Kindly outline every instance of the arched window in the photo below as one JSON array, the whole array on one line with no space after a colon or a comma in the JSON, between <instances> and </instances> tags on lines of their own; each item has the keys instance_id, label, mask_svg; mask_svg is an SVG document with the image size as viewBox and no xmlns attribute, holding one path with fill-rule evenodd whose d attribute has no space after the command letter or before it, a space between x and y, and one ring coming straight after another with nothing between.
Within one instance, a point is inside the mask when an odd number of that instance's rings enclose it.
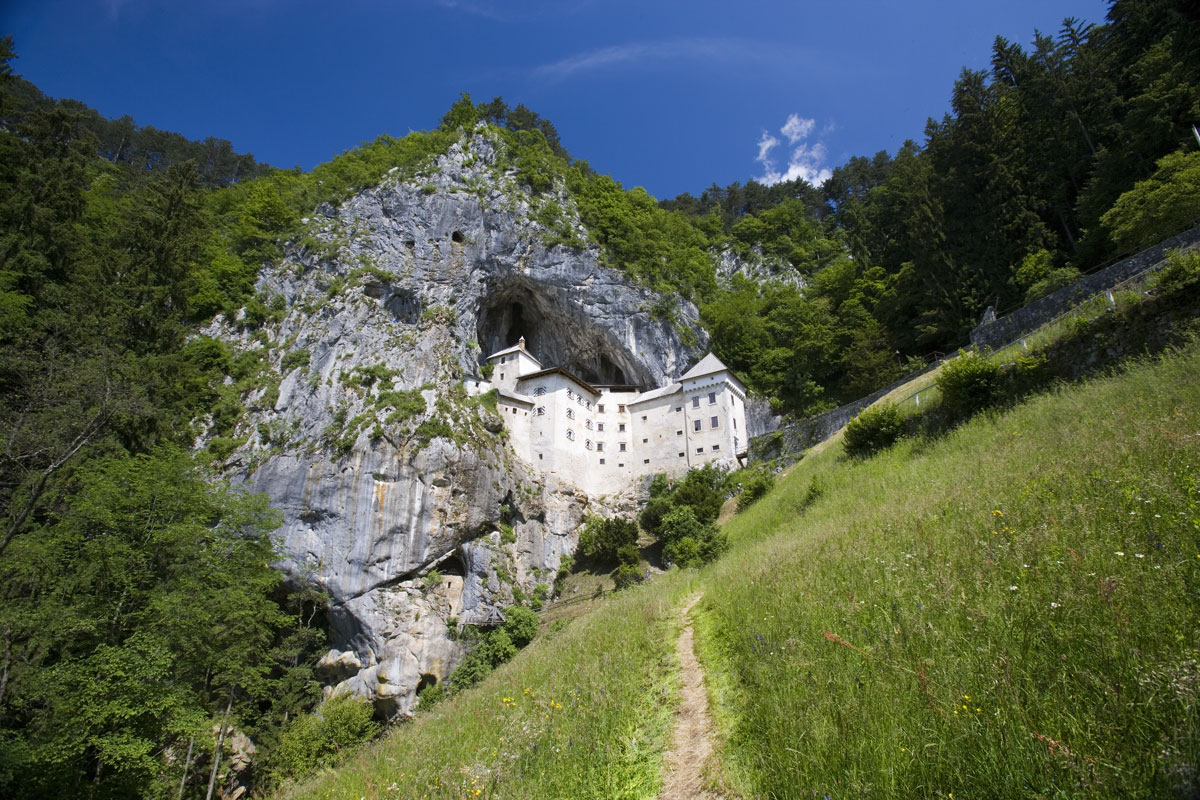
<instances>
[{"instance_id":1,"label":"arched window","mask_svg":"<svg viewBox=\"0 0 1200 800\"><path fill-rule=\"evenodd\" d=\"M569 429L566 432L566 437L570 440L574 440L575 438L575 434L573 430Z\"/></svg>"},{"instance_id":2,"label":"arched window","mask_svg":"<svg viewBox=\"0 0 1200 800\"><path fill-rule=\"evenodd\" d=\"M535 413L537 416L541 416L545 415L546 411L545 406L540 406L536 408Z\"/></svg>"},{"instance_id":3,"label":"arched window","mask_svg":"<svg viewBox=\"0 0 1200 800\"><path fill-rule=\"evenodd\" d=\"M590 439L586 439L588 440L585 440L585 445L586 449L591 450L592 448L592 442Z\"/></svg>"},{"instance_id":4,"label":"arched window","mask_svg":"<svg viewBox=\"0 0 1200 800\"><path fill-rule=\"evenodd\" d=\"M585 427L589 430L592 430L593 426L592 420L588 419L585 423Z\"/></svg>"},{"instance_id":5,"label":"arched window","mask_svg":"<svg viewBox=\"0 0 1200 800\"><path fill-rule=\"evenodd\" d=\"M541 396L546 394L546 390L545 386L538 386L534 391L534 396Z\"/></svg>"},{"instance_id":6,"label":"arched window","mask_svg":"<svg viewBox=\"0 0 1200 800\"><path fill-rule=\"evenodd\" d=\"M575 419L575 414L574 409L567 408L566 413L567 418L571 419Z\"/></svg>"}]
</instances>

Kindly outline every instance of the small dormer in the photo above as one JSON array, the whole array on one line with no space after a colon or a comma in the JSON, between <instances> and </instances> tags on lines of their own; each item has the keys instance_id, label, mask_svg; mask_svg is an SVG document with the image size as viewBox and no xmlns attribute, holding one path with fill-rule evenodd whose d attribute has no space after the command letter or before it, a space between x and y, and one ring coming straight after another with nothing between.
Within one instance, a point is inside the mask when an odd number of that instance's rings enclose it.
<instances>
[{"instance_id":1,"label":"small dormer","mask_svg":"<svg viewBox=\"0 0 1200 800\"><path fill-rule=\"evenodd\" d=\"M498 388L513 391L519 376L542 370L542 364L526 350L524 337L522 336L515 345L492 354L487 359L487 363L491 365L492 372L490 377L492 384Z\"/></svg>"}]
</instances>

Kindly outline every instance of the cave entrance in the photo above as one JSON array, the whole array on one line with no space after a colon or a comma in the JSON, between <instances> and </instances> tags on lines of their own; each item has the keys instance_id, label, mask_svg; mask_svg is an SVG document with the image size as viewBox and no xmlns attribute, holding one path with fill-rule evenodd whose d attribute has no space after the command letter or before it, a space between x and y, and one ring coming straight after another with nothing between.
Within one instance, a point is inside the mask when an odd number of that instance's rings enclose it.
<instances>
[{"instance_id":1,"label":"cave entrance","mask_svg":"<svg viewBox=\"0 0 1200 800\"><path fill-rule=\"evenodd\" d=\"M491 354L515 345L523 335L527 349L545 368L562 367L593 385L650 386L653 382L650 373L610 332L595 324L568 301L562 298L552 289L540 286L527 279L510 280L490 288L477 317L477 339L481 348L481 364Z\"/></svg>"}]
</instances>

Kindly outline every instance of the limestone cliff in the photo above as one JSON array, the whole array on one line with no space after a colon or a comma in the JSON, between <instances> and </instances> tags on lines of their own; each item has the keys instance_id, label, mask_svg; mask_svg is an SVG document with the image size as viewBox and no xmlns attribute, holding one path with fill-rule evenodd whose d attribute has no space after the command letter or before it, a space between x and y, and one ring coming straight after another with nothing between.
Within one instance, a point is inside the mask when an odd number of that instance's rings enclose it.
<instances>
[{"instance_id":1,"label":"limestone cliff","mask_svg":"<svg viewBox=\"0 0 1200 800\"><path fill-rule=\"evenodd\" d=\"M576 529L590 506L619 507L630 498L590 498L568 485L549 482L511 452L493 402L470 391L485 356L525 337L529 350L548 365L561 365L596 383L662 384L686 368L708 343L693 306L680 300L671 322L653 316L656 295L602 264L563 188L535 197L518 182L495 135L482 128L463 136L426 175L401 180L395 176L306 221L307 235L260 275L259 291L279 312L261 327L219 318L208 332L247 352L265 348L278 375L249 396L226 470L253 490L267 494L284 516L281 565L295 580L318 582L331 596L331 652L321 664L329 683L370 696L385 715L410 711L419 684L446 678L462 652L447 626L495 622L517 595L551 583L562 558L576 547Z\"/></svg>"}]
</instances>

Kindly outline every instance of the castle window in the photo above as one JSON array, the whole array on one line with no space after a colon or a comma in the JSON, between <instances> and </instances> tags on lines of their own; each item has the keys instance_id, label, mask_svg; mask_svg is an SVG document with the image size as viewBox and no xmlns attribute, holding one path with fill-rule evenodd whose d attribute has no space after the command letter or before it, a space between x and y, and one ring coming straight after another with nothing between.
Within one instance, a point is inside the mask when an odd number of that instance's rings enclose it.
<instances>
[{"instance_id":1,"label":"castle window","mask_svg":"<svg viewBox=\"0 0 1200 800\"><path fill-rule=\"evenodd\" d=\"M604 431L604 423L602 422L598 422L597 425L596 429L601 432Z\"/></svg>"},{"instance_id":2,"label":"castle window","mask_svg":"<svg viewBox=\"0 0 1200 800\"><path fill-rule=\"evenodd\" d=\"M620 443L619 444L619 450L624 453L627 449L627 447L626 443L622 442Z\"/></svg>"},{"instance_id":3,"label":"castle window","mask_svg":"<svg viewBox=\"0 0 1200 800\"><path fill-rule=\"evenodd\" d=\"M618 425L619 432L625 432L626 430L626 424L624 423L619 423L619 427Z\"/></svg>"},{"instance_id":4,"label":"castle window","mask_svg":"<svg viewBox=\"0 0 1200 800\"><path fill-rule=\"evenodd\" d=\"M598 404L597 409L599 413L604 413L605 409L605 408L604 404Z\"/></svg>"},{"instance_id":5,"label":"castle window","mask_svg":"<svg viewBox=\"0 0 1200 800\"><path fill-rule=\"evenodd\" d=\"M625 413L626 409L625 405L619 403L618 408L618 412L621 413Z\"/></svg>"},{"instance_id":6,"label":"castle window","mask_svg":"<svg viewBox=\"0 0 1200 800\"><path fill-rule=\"evenodd\" d=\"M702 424L701 420L697 419L693 421L694 426L694 430L698 432L702 429Z\"/></svg>"},{"instance_id":7,"label":"castle window","mask_svg":"<svg viewBox=\"0 0 1200 800\"><path fill-rule=\"evenodd\" d=\"M512 412L515 416L518 412L518 409L515 407L512 408Z\"/></svg>"},{"instance_id":8,"label":"castle window","mask_svg":"<svg viewBox=\"0 0 1200 800\"><path fill-rule=\"evenodd\" d=\"M603 465L606 463L606 459L604 458L600 458L599 460L599 464L602 465Z\"/></svg>"},{"instance_id":9,"label":"castle window","mask_svg":"<svg viewBox=\"0 0 1200 800\"><path fill-rule=\"evenodd\" d=\"M719 427L719 420L718 416L711 416L711 427L715 429Z\"/></svg>"},{"instance_id":10,"label":"castle window","mask_svg":"<svg viewBox=\"0 0 1200 800\"><path fill-rule=\"evenodd\" d=\"M538 406L535 411L535 415L540 416L545 415L546 411L545 406Z\"/></svg>"},{"instance_id":11,"label":"castle window","mask_svg":"<svg viewBox=\"0 0 1200 800\"><path fill-rule=\"evenodd\" d=\"M534 396L540 396L545 395L547 390L545 386L538 386L534 391Z\"/></svg>"},{"instance_id":12,"label":"castle window","mask_svg":"<svg viewBox=\"0 0 1200 800\"><path fill-rule=\"evenodd\" d=\"M648 443L648 438L643 438L642 441L643 445L644 444Z\"/></svg>"},{"instance_id":13,"label":"castle window","mask_svg":"<svg viewBox=\"0 0 1200 800\"><path fill-rule=\"evenodd\" d=\"M575 418L575 414L574 409L567 408L566 412L566 416L570 419L574 419Z\"/></svg>"},{"instance_id":14,"label":"castle window","mask_svg":"<svg viewBox=\"0 0 1200 800\"><path fill-rule=\"evenodd\" d=\"M574 395L573 390L569 389L568 387L567 394L568 399L573 399Z\"/></svg>"},{"instance_id":15,"label":"castle window","mask_svg":"<svg viewBox=\"0 0 1200 800\"><path fill-rule=\"evenodd\" d=\"M709 404L716 404L716 393L711 391L708 395L708 400Z\"/></svg>"},{"instance_id":16,"label":"castle window","mask_svg":"<svg viewBox=\"0 0 1200 800\"><path fill-rule=\"evenodd\" d=\"M682 411L682 406L678 407L676 407L675 410L677 413Z\"/></svg>"},{"instance_id":17,"label":"castle window","mask_svg":"<svg viewBox=\"0 0 1200 800\"><path fill-rule=\"evenodd\" d=\"M692 408L699 408L700 399L697 395L692 398Z\"/></svg>"},{"instance_id":18,"label":"castle window","mask_svg":"<svg viewBox=\"0 0 1200 800\"><path fill-rule=\"evenodd\" d=\"M643 423L647 421L647 416L645 415L643 415L641 419L642 419Z\"/></svg>"},{"instance_id":19,"label":"castle window","mask_svg":"<svg viewBox=\"0 0 1200 800\"><path fill-rule=\"evenodd\" d=\"M500 375L500 379L503 380L505 376L504 377L504 373L501 373Z\"/></svg>"},{"instance_id":20,"label":"castle window","mask_svg":"<svg viewBox=\"0 0 1200 800\"><path fill-rule=\"evenodd\" d=\"M679 452L677 456L681 458L685 457L685 453L683 452Z\"/></svg>"},{"instance_id":21,"label":"castle window","mask_svg":"<svg viewBox=\"0 0 1200 800\"><path fill-rule=\"evenodd\" d=\"M539 453L538 456L539 460L543 460L544 457L543 454Z\"/></svg>"},{"instance_id":22,"label":"castle window","mask_svg":"<svg viewBox=\"0 0 1200 800\"><path fill-rule=\"evenodd\" d=\"M588 440L585 440L585 448L589 450L593 449L592 448L592 442L590 439L586 439Z\"/></svg>"},{"instance_id":23,"label":"castle window","mask_svg":"<svg viewBox=\"0 0 1200 800\"><path fill-rule=\"evenodd\" d=\"M575 434L573 430L569 429L566 432L566 438L573 441L575 438Z\"/></svg>"},{"instance_id":24,"label":"castle window","mask_svg":"<svg viewBox=\"0 0 1200 800\"><path fill-rule=\"evenodd\" d=\"M624 463L618 463L618 468L624 468Z\"/></svg>"},{"instance_id":25,"label":"castle window","mask_svg":"<svg viewBox=\"0 0 1200 800\"><path fill-rule=\"evenodd\" d=\"M585 427L589 430L593 429L593 424L591 419L587 419L585 422Z\"/></svg>"},{"instance_id":26,"label":"castle window","mask_svg":"<svg viewBox=\"0 0 1200 800\"><path fill-rule=\"evenodd\" d=\"M597 451L603 452L604 450L604 442L600 441L596 442L596 447Z\"/></svg>"},{"instance_id":27,"label":"castle window","mask_svg":"<svg viewBox=\"0 0 1200 800\"><path fill-rule=\"evenodd\" d=\"M736 422L736 418L735 417L732 421L733 427L736 431L737 427Z\"/></svg>"},{"instance_id":28,"label":"castle window","mask_svg":"<svg viewBox=\"0 0 1200 800\"><path fill-rule=\"evenodd\" d=\"M713 451L717 451L721 448L719 444L715 444L711 447Z\"/></svg>"},{"instance_id":29,"label":"castle window","mask_svg":"<svg viewBox=\"0 0 1200 800\"><path fill-rule=\"evenodd\" d=\"M683 430L677 430L677 436L679 436L683 435Z\"/></svg>"},{"instance_id":30,"label":"castle window","mask_svg":"<svg viewBox=\"0 0 1200 800\"><path fill-rule=\"evenodd\" d=\"M650 459L646 458L648 459L644 459L643 462L644 464L648 464L650 463Z\"/></svg>"},{"instance_id":31,"label":"castle window","mask_svg":"<svg viewBox=\"0 0 1200 800\"><path fill-rule=\"evenodd\" d=\"M506 363L506 357L504 356L502 356L501 361L500 363L502 364Z\"/></svg>"},{"instance_id":32,"label":"castle window","mask_svg":"<svg viewBox=\"0 0 1200 800\"><path fill-rule=\"evenodd\" d=\"M704 450L704 448L703 447L698 447L695 451L699 454L703 454Z\"/></svg>"}]
</instances>

